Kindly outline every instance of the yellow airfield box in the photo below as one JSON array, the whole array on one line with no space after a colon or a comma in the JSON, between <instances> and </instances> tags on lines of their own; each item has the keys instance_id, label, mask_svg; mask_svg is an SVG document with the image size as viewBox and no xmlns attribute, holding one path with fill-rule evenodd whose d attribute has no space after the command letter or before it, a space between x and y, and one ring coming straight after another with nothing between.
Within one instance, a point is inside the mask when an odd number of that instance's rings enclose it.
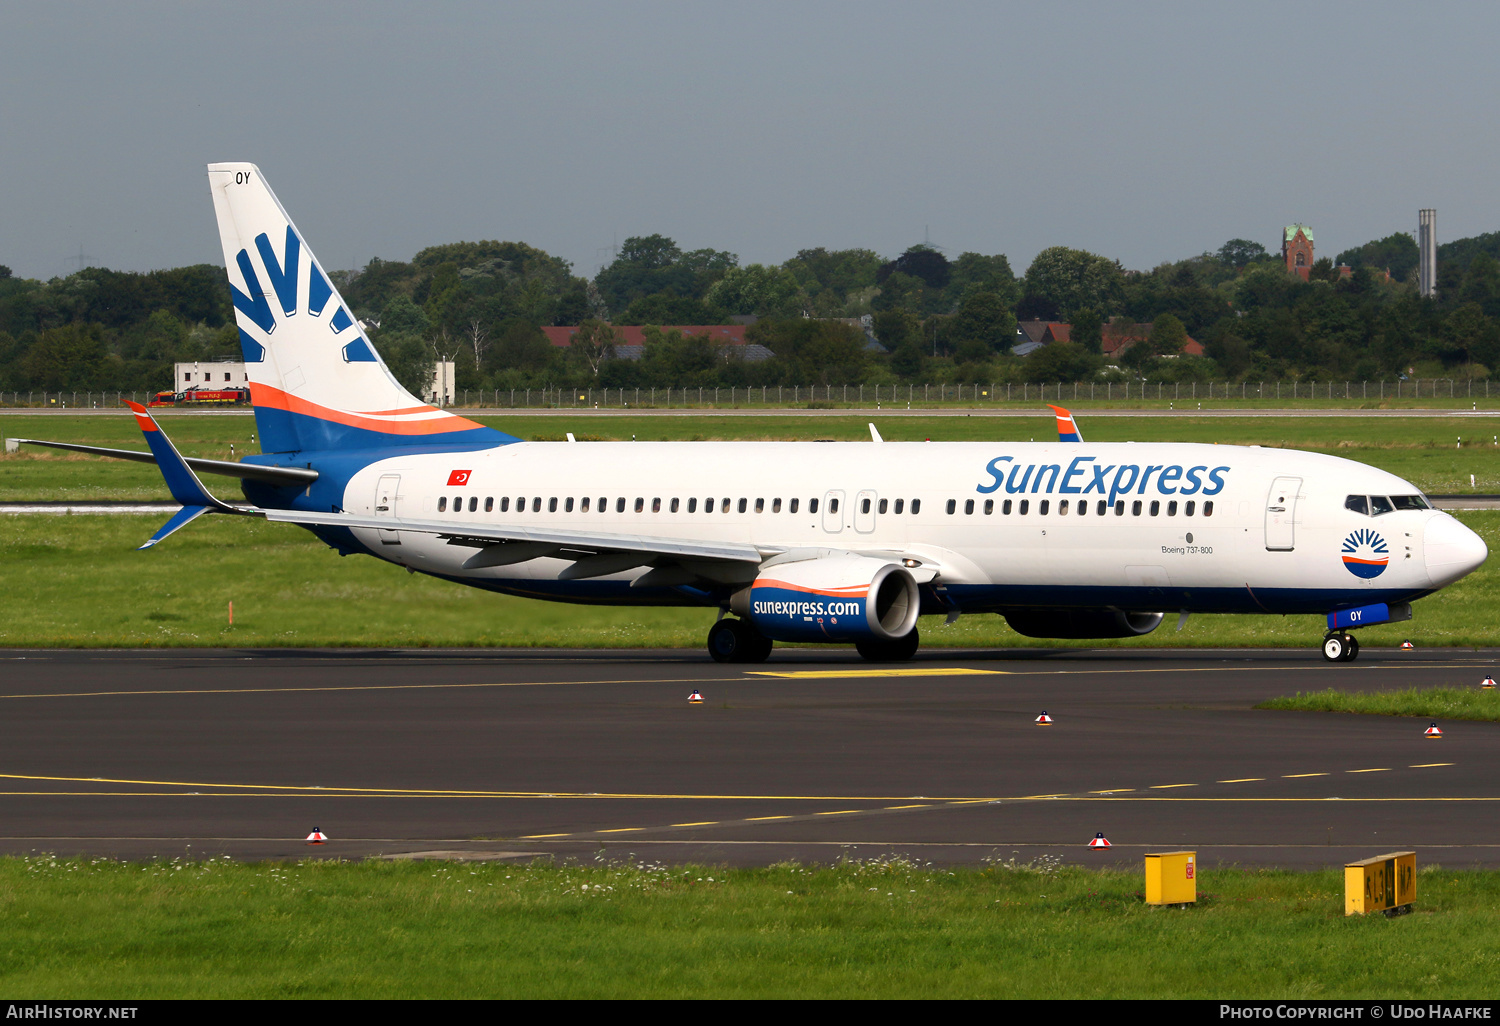
<instances>
[{"instance_id":1,"label":"yellow airfield box","mask_svg":"<svg viewBox=\"0 0 1500 1026\"><path fill-rule=\"evenodd\" d=\"M1192 851L1145 854L1145 903L1158 905L1196 903L1196 853Z\"/></svg>"},{"instance_id":2,"label":"yellow airfield box","mask_svg":"<svg viewBox=\"0 0 1500 1026\"><path fill-rule=\"evenodd\" d=\"M1415 898L1415 852L1395 852L1348 864L1345 868L1346 902L1346 915L1365 914L1379 911L1391 915L1402 909L1408 910Z\"/></svg>"}]
</instances>

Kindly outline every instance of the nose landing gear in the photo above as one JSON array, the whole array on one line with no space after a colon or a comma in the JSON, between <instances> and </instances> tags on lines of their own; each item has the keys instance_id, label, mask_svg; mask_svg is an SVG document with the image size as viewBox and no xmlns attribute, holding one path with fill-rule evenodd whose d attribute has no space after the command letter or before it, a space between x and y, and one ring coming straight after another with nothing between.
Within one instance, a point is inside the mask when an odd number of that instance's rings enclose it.
<instances>
[{"instance_id":1,"label":"nose landing gear","mask_svg":"<svg viewBox=\"0 0 1500 1026\"><path fill-rule=\"evenodd\" d=\"M1322 644L1322 653L1325 660L1331 662L1353 662L1358 655L1359 647L1357 639L1350 633L1339 631L1331 631L1325 637Z\"/></svg>"}]
</instances>

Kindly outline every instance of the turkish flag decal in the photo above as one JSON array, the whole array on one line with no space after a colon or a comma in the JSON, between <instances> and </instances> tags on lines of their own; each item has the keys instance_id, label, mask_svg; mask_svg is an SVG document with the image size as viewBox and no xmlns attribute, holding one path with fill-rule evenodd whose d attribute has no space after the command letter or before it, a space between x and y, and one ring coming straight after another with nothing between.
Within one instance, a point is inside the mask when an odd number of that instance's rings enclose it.
<instances>
[{"instance_id":1,"label":"turkish flag decal","mask_svg":"<svg viewBox=\"0 0 1500 1026\"><path fill-rule=\"evenodd\" d=\"M452 470L447 482L447 486L462 486L468 483L471 470Z\"/></svg>"}]
</instances>

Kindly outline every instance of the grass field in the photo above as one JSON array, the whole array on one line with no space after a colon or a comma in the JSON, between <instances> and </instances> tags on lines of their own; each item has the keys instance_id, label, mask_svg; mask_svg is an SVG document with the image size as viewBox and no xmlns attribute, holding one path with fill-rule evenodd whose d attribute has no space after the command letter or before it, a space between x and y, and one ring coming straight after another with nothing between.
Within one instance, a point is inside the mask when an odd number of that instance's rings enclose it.
<instances>
[{"instance_id":1,"label":"grass field","mask_svg":"<svg viewBox=\"0 0 1500 1026\"><path fill-rule=\"evenodd\" d=\"M4 587L0 589L0 647L268 646L384 646L699 647L715 615L711 610L575 606L495 595L441 581L365 556L341 557L297 527L243 518L207 517L147 552L134 551L164 518L135 515L0 515L0 550L5 557ZM1042 642L1017 635L995 614L966 615L950 627L940 617L924 617L919 626L925 647L1012 647L1315 646L1325 629L1321 616L1196 616L1178 633L1173 619L1145 638L1114 641ZM1362 629L1363 646L1394 646L1409 637L1419 646L1488 646L1500 638L1500 576L1487 567L1416 605L1414 622ZM1500 510L1459 514L1495 550L1500 550ZM234 626L228 625L228 603L234 602Z\"/></svg>"},{"instance_id":2,"label":"grass field","mask_svg":"<svg viewBox=\"0 0 1500 1026\"><path fill-rule=\"evenodd\" d=\"M1341 712L1454 720L1500 721L1500 690L1480 690L1477 678L1472 688L1454 688L1408 689L1372 692L1349 692L1333 689L1278 697L1259 704L1256 708L1301 711Z\"/></svg>"},{"instance_id":3,"label":"grass field","mask_svg":"<svg viewBox=\"0 0 1500 1026\"><path fill-rule=\"evenodd\" d=\"M955 998L1492 998L1500 963L1500 873L1420 869L1414 914L1396 919L1343 916L1341 869L1301 872L1219 870L1200 873L1198 907L1180 910L1144 906L1141 874L995 863L981 870L940 871L898 862L736 869L696 866L328 862L237 864L226 861L135 864L42 858L0 860L0 984L7 995L130 998L704 997Z\"/></svg>"},{"instance_id":4,"label":"grass field","mask_svg":"<svg viewBox=\"0 0 1500 1026\"><path fill-rule=\"evenodd\" d=\"M1287 418L1204 418L1185 415L1171 418L1102 418L1080 422L1086 438L1095 441L1170 441L1276 446L1325 452L1390 470L1430 493L1500 492L1500 416L1477 418L1394 418L1334 420ZM1053 440L1056 428L1051 417L882 417L878 415L701 417L595 416L581 410L577 417L526 415L477 418L489 425L526 439L562 440L568 431L587 440L866 440L871 419L891 441ZM167 500L166 490L154 466L29 447L20 453L0 455L0 502L62 500ZM144 443L130 416L16 416L0 418L0 427L8 437L31 437L144 450ZM254 420L246 416L189 416L166 413L160 418L164 428L185 455L228 460L256 450ZM240 498L237 481L211 475L206 482L223 498Z\"/></svg>"}]
</instances>

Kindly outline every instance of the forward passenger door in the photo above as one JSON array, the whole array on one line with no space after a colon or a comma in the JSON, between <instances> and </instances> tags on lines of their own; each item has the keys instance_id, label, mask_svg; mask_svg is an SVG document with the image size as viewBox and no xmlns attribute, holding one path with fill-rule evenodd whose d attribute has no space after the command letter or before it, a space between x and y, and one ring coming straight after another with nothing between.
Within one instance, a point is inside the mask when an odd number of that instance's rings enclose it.
<instances>
[{"instance_id":1,"label":"forward passenger door","mask_svg":"<svg viewBox=\"0 0 1500 1026\"><path fill-rule=\"evenodd\" d=\"M1267 497L1264 529L1266 549L1272 551L1293 551L1295 543L1294 534L1296 507L1302 479L1295 477L1277 477L1273 482Z\"/></svg>"}]
</instances>

